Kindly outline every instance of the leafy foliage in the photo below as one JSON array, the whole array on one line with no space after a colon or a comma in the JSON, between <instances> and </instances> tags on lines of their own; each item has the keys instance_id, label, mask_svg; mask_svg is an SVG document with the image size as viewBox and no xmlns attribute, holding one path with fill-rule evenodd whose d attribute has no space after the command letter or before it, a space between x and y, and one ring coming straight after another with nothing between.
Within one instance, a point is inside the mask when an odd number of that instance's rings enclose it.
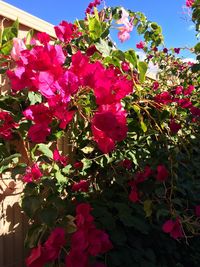
<instances>
[{"instance_id":1,"label":"leafy foliage","mask_svg":"<svg viewBox=\"0 0 200 267\"><path fill-rule=\"evenodd\" d=\"M32 249L25 263L30 267L37 263L41 266L59 266L63 265L75 267L76 260L81 258L82 266L97 266L104 263L109 267L140 267L199 266L200 200L200 154L199 143L200 137L199 126L200 118L199 83L198 64L185 63L177 56L179 49L162 48L163 39L161 27L154 22L148 21L144 14L140 12L127 11L120 7L98 10L96 1L88 8L85 20L76 21L74 25L64 21L55 28L58 39L53 45L47 34L41 33L37 36L39 44L31 44L32 32L28 34L29 38L26 44L17 37L18 21L1 33L1 45L0 49L1 71L10 78L11 88L6 93L1 91L0 102L0 173L3 174L9 171L14 179L21 178L24 182L24 189L22 199L22 208L30 220L30 225L25 242L26 247ZM122 51L117 49L109 34L113 25L118 28L121 41L128 38L133 28L144 38L145 44L139 47L146 53L146 60L140 61L135 50ZM149 62L158 66L157 78L148 77ZM193 6L193 20L199 28L198 16L199 6L197 0ZM198 58L199 50L199 43L193 48ZM95 14L90 13L92 7Z\"/></svg>"}]
</instances>

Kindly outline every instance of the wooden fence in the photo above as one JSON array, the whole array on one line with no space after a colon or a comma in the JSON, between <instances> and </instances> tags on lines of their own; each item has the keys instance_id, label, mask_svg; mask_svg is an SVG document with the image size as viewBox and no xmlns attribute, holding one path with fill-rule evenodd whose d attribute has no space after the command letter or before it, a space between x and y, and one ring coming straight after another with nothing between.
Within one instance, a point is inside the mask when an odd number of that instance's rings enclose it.
<instances>
[{"instance_id":1,"label":"wooden fence","mask_svg":"<svg viewBox=\"0 0 200 267\"><path fill-rule=\"evenodd\" d=\"M0 267L24 267L25 265L26 252L24 248L24 244L25 236L27 231L28 221L26 217L23 213L20 207L21 192L23 191L23 184L19 177L15 182L10 177L8 173L0 177ZM34 29L35 33L39 31L48 33L54 40L55 36L54 30L52 25L13 6L0 0L0 28L11 26L14 21L18 18L20 23L19 28L19 37L21 38L25 37L27 33L30 29ZM9 86L8 81L5 76L0 75L0 94L5 92L5 91L9 90ZM65 150L65 146L62 140L59 144L60 148ZM17 145L17 150L23 154L23 151L18 150L21 146L20 140Z\"/></svg>"},{"instance_id":2,"label":"wooden fence","mask_svg":"<svg viewBox=\"0 0 200 267\"><path fill-rule=\"evenodd\" d=\"M21 193L23 189L23 184L19 179L15 182L9 178L9 174L5 175L0 182L0 188L4 193L0 195L0 256L0 267L21 267L25 266L24 262L25 256L24 241L27 228L27 220L26 216L22 212L20 206L20 201Z\"/></svg>"}]
</instances>

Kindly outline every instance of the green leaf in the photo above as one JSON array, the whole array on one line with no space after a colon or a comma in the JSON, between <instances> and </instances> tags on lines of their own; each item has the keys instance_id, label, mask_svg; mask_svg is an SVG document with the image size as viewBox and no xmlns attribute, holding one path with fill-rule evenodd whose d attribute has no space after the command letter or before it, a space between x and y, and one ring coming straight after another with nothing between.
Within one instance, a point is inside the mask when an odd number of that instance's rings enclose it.
<instances>
[{"instance_id":1,"label":"green leaf","mask_svg":"<svg viewBox=\"0 0 200 267\"><path fill-rule=\"evenodd\" d=\"M89 17L88 22L89 20L89 35L93 40L97 40L99 37L100 39L100 37L102 33L102 29L100 21L95 17Z\"/></svg>"},{"instance_id":2,"label":"green leaf","mask_svg":"<svg viewBox=\"0 0 200 267\"><path fill-rule=\"evenodd\" d=\"M42 96L41 95L34 92L30 92L32 91L28 92L28 97L31 105L35 105L37 103L41 103L42 101Z\"/></svg>"},{"instance_id":3,"label":"green leaf","mask_svg":"<svg viewBox=\"0 0 200 267\"><path fill-rule=\"evenodd\" d=\"M41 203L39 198L37 197L39 196L25 196L22 201L22 208L30 218L34 218L35 216L36 211L41 208Z\"/></svg>"},{"instance_id":4,"label":"green leaf","mask_svg":"<svg viewBox=\"0 0 200 267\"><path fill-rule=\"evenodd\" d=\"M15 167L11 169L11 175L14 180L16 178L14 177L18 174L24 174L27 166L26 164L22 163L23 164L19 164Z\"/></svg>"},{"instance_id":5,"label":"green leaf","mask_svg":"<svg viewBox=\"0 0 200 267\"><path fill-rule=\"evenodd\" d=\"M157 23L153 22L151 22L150 26L153 30L157 30L159 27Z\"/></svg>"},{"instance_id":6,"label":"green leaf","mask_svg":"<svg viewBox=\"0 0 200 267\"><path fill-rule=\"evenodd\" d=\"M32 29L30 29L26 35L25 42L26 45L30 45L31 40L34 34L34 30Z\"/></svg>"},{"instance_id":7,"label":"green leaf","mask_svg":"<svg viewBox=\"0 0 200 267\"><path fill-rule=\"evenodd\" d=\"M94 146L92 145L88 145L86 146L80 150L83 151L84 154L89 154L93 152L94 150Z\"/></svg>"},{"instance_id":8,"label":"green leaf","mask_svg":"<svg viewBox=\"0 0 200 267\"><path fill-rule=\"evenodd\" d=\"M33 225L28 231L27 236L26 234L25 242L24 244L26 248L33 248L37 246L38 244L39 239L42 234L46 229L46 226L44 225Z\"/></svg>"},{"instance_id":9,"label":"green leaf","mask_svg":"<svg viewBox=\"0 0 200 267\"><path fill-rule=\"evenodd\" d=\"M152 214L152 201L150 200L145 200L144 203L144 209L146 216L146 217L150 217Z\"/></svg>"},{"instance_id":10,"label":"green leaf","mask_svg":"<svg viewBox=\"0 0 200 267\"><path fill-rule=\"evenodd\" d=\"M133 227L140 232L144 234L148 234L149 229L149 225L144 221L144 218L134 217L132 219Z\"/></svg>"},{"instance_id":11,"label":"green leaf","mask_svg":"<svg viewBox=\"0 0 200 267\"><path fill-rule=\"evenodd\" d=\"M134 50L129 50L125 52L125 56L126 60L130 62L133 66L135 68L136 68L138 63L138 59L136 54Z\"/></svg>"},{"instance_id":12,"label":"green leaf","mask_svg":"<svg viewBox=\"0 0 200 267\"><path fill-rule=\"evenodd\" d=\"M77 25L82 29L85 30L86 29L86 25L85 20L76 20L75 23Z\"/></svg>"},{"instance_id":13,"label":"green leaf","mask_svg":"<svg viewBox=\"0 0 200 267\"><path fill-rule=\"evenodd\" d=\"M111 55L113 56L111 57L114 57L122 61L126 60L125 59L125 54L120 50L114 50Z\"/></svg>"},{"instance_id":14,"label":"green leaf","mask_svg":"<svg viewBox=\"0 0 200 267\"><path fill-rule=\"evenodd\" d=\"M100 53L101 52L104 58L105 57L110 56L112 48L111 50L111 48L105 40L101 39L99 39L101 40L97 43L95 45L97 49L97 51L98 49Z\"/></svg>"},{"instance_id":15,"label":"green leaf","mask_svg":"<svg viewBox=\"0 0 200 267\"><path fill-rule=\"evenodd\" d=\"M37 149L38 150L44 154L42 155L44 155L49 158L52 159L53 159L53 154L51 150L49 149L48 145L42 144L38 144Z\"/></svg>"},{"instance_id":16,"label":"green leaf","mask_svg":"<svg viewBox=\"0 0 200 267\"><path fill-rule=\"evenodd\" d=\"M139 24L137 28L138 35L139 34L144 34L145 30L146 32L147 26L146 25L140 24Z\"/></svg>"},{"instance_id":17,"label":"green leaf","mask_svg":"<svg viewBox=\"0 0 200 267\"><path fill-rule=\"evenodd\" d=\"M165 217L169 216L169 210L167 210L163 208L157 210L157 215L156 213L157 220L160 220L160 217Z\"/></svg>"},{"instance_id":18,"label":"green leaf","mask_svg":"<svg viewBox=\"0 0 200 267\"><path fill-rule=\"evenodd\" d=\"M145 77L148 67L147 63L145 62L140 61L138 64L139 76L140 81L142 84L145 80Z\"/></svg>"},{"instance_id":19,"label":"green leaf","mask_svg":"<svg viewBox=\"0 0 200 267\"><path fill-rule=\"evenodd\" d=\"M137 105L133 105L133 107L134 111L138 114L140 114L140 107Z\"/></svg>"},{"instance_id":20,"label":"green leaf","mask_svg":"<svg viewBox=\"0 0 200 267\"><path fill-rule=\"evenodd\" d=\"M11 155L8 157L7 157L0 162L0 167L7 165L10 163L11 163L20 157L21 157L21 154L17 153L12 155Z\"/></svg>"},{"instance_id":21,"label":"green leaf","mask_svg":"<svg viewBox=\"0 0 200 267\"><path fill-rule=\"evenodd\" d=\"M9 41L14 40L12 39L18 36L19 24L18 18L13 24L11 27L8 27L4 29L2 36L2 45L3 45Z\"/></svg>"},{"instance_id":22,"label":"green leaf","mask_svg":"<svg viewBox=\"0 0 200 267\"><path fill-rule=\"evenodd\" d=\"M66 183L67 181L67 177L66 177L63 175L62 174L60 171L57 171L55 175L56 178L59 184L62 183Z\"/></svg>"},{"instance_id":23,"label":"green leaf","mask_svg":"<svg viewBox=\"0 0 200 267\"><path fill-rule=\"evenodd\" d=\"M143 120L141 118L140 123L141 127L144 133L147 132L147 127Z\"/></svg>"},{"instance_id":24,"label":"green leaf","mask_svg":"<svg viewBox=\"0 0 200 267\"><path fill-rule=\"evenodd\" d=\"M115 206L117 209L119 214L119 218L122 223L126 226L128 227L132 227L139 231L140 232L146 234L148 233L148 229L149 229L148 225L145 223L144 218L139 218L132 214L132 211L130 207L125 204L121 203L116 203Z\"/></svg>"},{"instance_id":25,"label":"green leaf","mask_svg":"<svg viewBox=\"0 0 200 267\"><path fill-rule=\"evenodd\" d=\"M13 45L13 41L11 40L5 43L4 44L0 49L0 52L5 55L9 55L12 49Z\"/></svg>"},{"instance_id":26,"label":"green leaf","mask_svg":"<svg viewBox=\"0 0 200 267\"><path fill-rule=\"evenodd\" d=\"M67 166L62 169L62 172L65 174L70 174L70 173L72 166L73 165L69 164ZM66 179L66 178L65 177L65 179Z\"/></svg>"},{"instance_id":27,"label":"green leaf","mask_svg":"<svg viewBox=\"0 0 200 267\"><path fill-rule=\"evenodd\" d=\"M55 222L58 215L58 211L57 210L54 206L50 206L41 210L39 216L43 223L44 223L49 226L52 226Z\"/></svg>"}]
</instances>

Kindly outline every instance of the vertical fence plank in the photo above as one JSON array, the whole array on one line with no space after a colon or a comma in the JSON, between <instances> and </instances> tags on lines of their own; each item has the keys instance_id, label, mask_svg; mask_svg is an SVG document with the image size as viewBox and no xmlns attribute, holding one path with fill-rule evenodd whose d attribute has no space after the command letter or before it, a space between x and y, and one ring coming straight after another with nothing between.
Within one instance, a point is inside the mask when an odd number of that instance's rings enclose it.
<instances>
[{"instance_id":1,"label":"vertical fence plank","mask_svg":"<svg viewBox=\"0 0 200 267\"><path fill-rule=\"evenodd\" d=\"M4 195L1 195L0 205L1 209L0 226L0 267L23 267L24 265L25 254L24 249L24 242L25 234L27 227L27 220L21 210L19 203L23 186L23 184L19 179L16 183L16 188L13 192L5 191L6 187L12 180L4 177L4 179L0 181L0 185L3 189Z\"/></svg>"}]
</instances>

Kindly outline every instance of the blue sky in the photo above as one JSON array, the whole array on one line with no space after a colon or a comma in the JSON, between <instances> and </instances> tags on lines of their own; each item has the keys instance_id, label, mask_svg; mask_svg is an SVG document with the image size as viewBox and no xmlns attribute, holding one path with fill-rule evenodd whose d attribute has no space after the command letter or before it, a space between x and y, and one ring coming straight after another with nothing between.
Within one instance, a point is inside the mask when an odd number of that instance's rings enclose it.
<instances>
[{"instance_id":1,"label":"blue sky","mask_svg":"<svg viewBox=\"0 0 200 267\"><path fill-rule=\"evenodd\" d=\"M165 43L166 47L177 47L194 46L197 42L193 25L189 16L184 13L183 7L185 0L111 0L106 0L106 6L123 6L134 11L140 11L144 13L149 20L157 22L162 27L165 38ZM84 12L89 2L88 0L51 0L47 1L43 0L6 0L4 1L28 12L55 25L59 24L60 21L65 20L73 22L77 18L84 18ZM120 49L135 48L135 44L143 37L138 38L134 31L130 39L130 40L123 44L118 43L120 48ZM183 52L184 57L194 57L188 52Z\"/></svg>"}]
</instances>

